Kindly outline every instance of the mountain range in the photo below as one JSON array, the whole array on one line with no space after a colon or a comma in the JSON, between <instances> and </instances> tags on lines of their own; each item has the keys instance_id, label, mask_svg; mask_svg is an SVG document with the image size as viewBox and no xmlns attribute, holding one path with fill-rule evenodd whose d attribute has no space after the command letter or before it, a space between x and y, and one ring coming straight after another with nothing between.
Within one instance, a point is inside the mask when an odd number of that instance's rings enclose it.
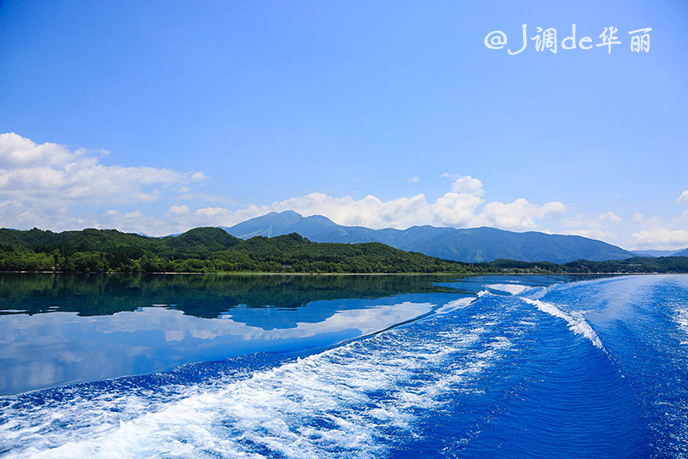
<instances>
[{"instance_id":1,"label":"mountain range","mask_svg":"<svg viewBox=\"0 0 688 459\"><path fill-rule=\"evenodd\" d=\"M293 211L285 211L280 213L272 212L223 229L233 236L243 239L259 236L273 237L292 233L296 233L315 242L361 243L366 242L379 242L402 250L416 252L444 259L471 263L492 261L498 259L508 259L535 262L545 261L555 263L566 263L581 259L593 261L618 260L634 257L634 253L604 242L579 236L547 234L539 232L512 232L488 227L461 229L446 227L416 226L403 230L389 228L377 230L358 226L342 226L323 216L318 215L305 217Z\"/></svg>"},{"instance_id":2,"label":"mountain range","mask_svg":"<svg viewBox=\"0 0 688 459\"><path fill-rule=\"evenodd\" d=\"M688 257L688 248L685 249L674 253L673 252L672 256L681 256Z\"/></svg>"},{"instance_id":3,"label":"mountain range","mask_svg":"<svg viewBox=\"0 0 688 459\"><path fill-rule=\"evenodd\" d=\"M688 256L688 249L680 249L678 250L634 250L633 253L638 256L643 257L658 257L681 256ZM683 252L683 255L680 253Z\"/></svg>"}]
</instances>

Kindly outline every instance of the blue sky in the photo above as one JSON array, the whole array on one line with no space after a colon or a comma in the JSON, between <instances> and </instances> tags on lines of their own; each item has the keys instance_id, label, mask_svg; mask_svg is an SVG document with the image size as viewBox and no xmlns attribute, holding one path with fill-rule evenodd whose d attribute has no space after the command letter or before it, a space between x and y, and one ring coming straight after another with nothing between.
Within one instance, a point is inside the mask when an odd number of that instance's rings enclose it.
<instances>
[{"instance_id":1,"label":"blue sky","mask_svg":"<svg viewBox=\"0 0 688 459\"><path fill-rule=\"evenodd\" d=\"M202 225L229 225L272 210L292 209L305 214L323 214L342 224L404 228L418 223L457 227L494 226L517 231L535 230L586 235L629 248L688 248L688 3L681 1L464 2L260 1L253 2L23 1L0 1L0 134L0 227L74 229L96 226L163 235ZM523 23L530 39L539 27L557 29L558 50L537 52L533 39L518 56L506 53L520 48ZM650 27L650 52L631 53L629 31ZM570 35L574 23L578 40L589 35L593 49L561 50L561 40ZM488 49L483 39L494 30L504 31L509 41L503 50ZM620 46L596 47L608 26L616 27Z\"/></svg>"}]
</instances>

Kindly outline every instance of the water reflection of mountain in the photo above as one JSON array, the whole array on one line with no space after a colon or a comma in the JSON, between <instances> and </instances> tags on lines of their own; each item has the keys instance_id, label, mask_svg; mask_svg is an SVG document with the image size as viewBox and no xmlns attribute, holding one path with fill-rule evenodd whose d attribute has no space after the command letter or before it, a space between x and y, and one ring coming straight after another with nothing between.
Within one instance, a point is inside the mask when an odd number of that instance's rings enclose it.
<instances>
[{"instance_id":1,"label":"water reflection of mountain","mask_svg":"<svg viewBox=\"0 0 688 459\"><path fill-rule=\"evenodd\" d=\"M272 308L298 309L316 301L389 297L405 293L431 293L456 290L435 286L436 282L446 282L454 277L440 276L399 275L395 276L364 276L212 275L89 274L24 274L0 274L0 315L19 312L30 314L48 313L57 311L74 312L81 316L110 315L114 313L159 305L180 310L189 315L204 318L216 318L230 311L233 320L246 323L242 318L256 317L257 310L247 314L236 308L265 308L258 315L270 316ZM346 308L346 301L336 308L316 304L291 316L300 321L320 321L332 315L336 309Z\"/></svg>"}]
</instances>

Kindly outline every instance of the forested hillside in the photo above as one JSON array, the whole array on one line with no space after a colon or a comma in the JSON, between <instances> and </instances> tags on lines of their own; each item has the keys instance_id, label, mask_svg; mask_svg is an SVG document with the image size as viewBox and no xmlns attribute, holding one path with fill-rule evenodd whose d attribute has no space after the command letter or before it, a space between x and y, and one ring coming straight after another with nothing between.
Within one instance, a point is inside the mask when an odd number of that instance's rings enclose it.
<instances>
[{"instance_id":1,"label":"forested hillside","mask_svg":"<svg viewBox=\"0 0 688 459\"><path fill-rule=\"evenodd\" d=\"M444 273L467 274L494 273L550 273L573 274L606 273L688 273L688 257L632 258L624 260L602 261L579 260L564 264L545 262L527 262L502 259L484 263L466 263L444 260L413 252L407 252L376 242L355 244L333 243L315 243L295 233L270 238L258 236L243 240L230 235L220 228L197 228L177 236L155 238L109 230L90 229L57 233L35 229L28 231L0 229L0 271L124 272L180 272L203 273L236 272L299 273Z\"/></svg>"},{"instance_id":2,"label":"forested hillside","mask_svg":"<svg viewBox=\"0 0 688 459\"><path fill-rule=\"evenodd\" d=\"M0 271L131 272L256 272L405 273L432 273L441 272L462 273L470 271L466 264L442 260L417 253L409 253L378 243L352 244L314 243L296 234L292 234L273 238L255 237L245 241L234 237L219 228L196 228L176 237L154 238L111 230L91 229L58 233L35 229L28 231L0 230Z\"/></svg>"}]
</instances>

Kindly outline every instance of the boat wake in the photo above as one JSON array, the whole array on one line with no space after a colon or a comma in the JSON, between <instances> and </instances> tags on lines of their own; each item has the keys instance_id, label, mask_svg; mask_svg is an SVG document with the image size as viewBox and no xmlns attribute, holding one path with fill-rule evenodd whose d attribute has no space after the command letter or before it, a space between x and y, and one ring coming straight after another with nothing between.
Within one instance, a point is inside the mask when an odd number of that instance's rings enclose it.
<instances>
[{"instance_id":1,"label":"boat wake","mask_svg":"<svg viewBox=\"0 0 688 459\"><path fill-rule=\"evenodd\" d=\"M482 312L459 323L442 315L309 356L294 359L244 377L233 375L205 385L182 388L164 403L150 403L143 396L123 399L115 394L101 393L94 401L83 400L80 405L57 403L41 407L41 416L21 416L21 406L8 406L3 424L0 433L5 440L4 450L10 458L155 457L256 457L273 456L297 458L378 457L385 454L392 445L414 434L417 417L429 409L436 410L449 400L448 394L479 392L483 390L476 382L478 377L502 358L512 345L509 339L495 331L499 321L496 316ZM89 412L115 412L128 404L140 405L123 409L130 415L120 417L94 418ZM467 299L444 305L454 310L468 305Z\"/></svg>"},{"instance_id":2,"label":"boat wake","mask_svg":"<svg viewBox=\"0 0 688 459\"><path fill-rule=\"evenodd\" d=\"M574 311L568 313L563 311L554 305L550 303L535 299L525 298L520 298L525 302L550 315L566 321L570 330L577 334L587 338L596 347L604 351L605 349L598 335L593 329L580 312Z\"/></svg>"}]
</instances>

